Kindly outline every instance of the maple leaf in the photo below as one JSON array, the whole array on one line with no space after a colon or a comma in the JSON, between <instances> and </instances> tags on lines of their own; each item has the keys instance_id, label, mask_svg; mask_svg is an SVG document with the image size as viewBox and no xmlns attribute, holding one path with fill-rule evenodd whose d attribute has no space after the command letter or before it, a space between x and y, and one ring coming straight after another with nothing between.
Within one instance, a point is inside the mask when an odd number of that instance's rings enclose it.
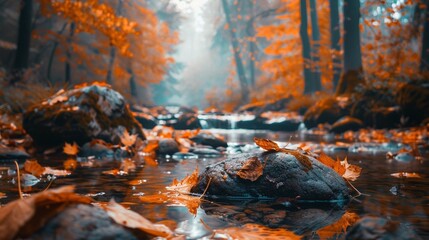
<instances>
[{"instance_id":1,"label":"maple leaf","mask_svg":"<svg viewBox=\"0 0 429 240\"><path fill-rule=\"evenodd\" d=\"M317 233L321 239L329 239L333 237L334 237L334 235L342 232L346 232L348 227L354 224L359 218L359 216L355 213L346 211L339 220L332 224L324 227L318 230L317 229Z\"/></svg>"},{"instance_id":2,"label":"maple leaf","mask_svg":"<svg viewBox=\"0 0 429 240\"><path fill-rule=\"evenodd\" d=\"M160 224L154 224L139 214L135 212L125 209L124 207L112 200L106 205L99 206L105 210L110 217L117 223L128 228L141 230L142 231L153 236L167 238L172 237L173 233L167 226Z\"/></svg>"},{"instance_id":3,"label":"maple leaf","mask_svg":"<svg viewBox=\"0 0 429 240\"><path fill-rule=\"evenodd\" d=\"M189 194L191 189L198 181L198 172L199 174L198 166L191 175L187 175L184 179L179 182L177 179L174 179L172 185L166 187L167 190L174 191L185 194Z\"/></svg>"},{"instance_id":4,"label":"maple leaf","mask_svg":"<svg viewBox=\"0 0 429 240\"><path fill-rule=\"evenodd\" d=\"M63 148L63 152L68 155L73 156L74 156L79 152L78 148L79 148L77 144L74 142L73 144L65 143L65 146Z\"/></svg>"},{"instance_id":5,"label":"maple leaf","mask_svg":"<svg viewBox=\"0 0 429 240\"><path fill-rule=\"evenodd\" d=\"M40 165L36 160L27 160L24 164L24 170L29 173L35 176L40 178L44 173L45 172L45 168Z\"/></svg>"},{"instance_id":6,"label":"maple leaf","mask_svg":"<svg viewBox=\"0 0 429 240\"><path fill-rule=\"evenodd\" d=\"M346 169L344 175L343 173L342 177L347 180L354 181L359 177L362 169L358 166L354 165L348 163L347 158L344 159L346 160L341 161L341 165Z\"/></svg>"},{"instance_id":7,"label":"maple leaf","mask_svg":"<svg viewBox=\"0 0 429 240\"><path fill-rule=\"evenodd\" d=\"M127 147L131 147L136 142L137 136L136 134L132 134L130 135L126 128L120 138L122 144Z\"/></svg>"},{"instance_id":8,"label":"maple leaf","mask_svg":"<svg viewBox=\"0 0 429 240\"><path fill-rule=\"evenodd\" d=\"M241 169L237 172L237 176L238 176L243 179L246 179L252 181L256 181L259 177L263 175L263 172L264 168L260 161L257 157L251 157L244 163Z\"/></svg>"}]
</instances>

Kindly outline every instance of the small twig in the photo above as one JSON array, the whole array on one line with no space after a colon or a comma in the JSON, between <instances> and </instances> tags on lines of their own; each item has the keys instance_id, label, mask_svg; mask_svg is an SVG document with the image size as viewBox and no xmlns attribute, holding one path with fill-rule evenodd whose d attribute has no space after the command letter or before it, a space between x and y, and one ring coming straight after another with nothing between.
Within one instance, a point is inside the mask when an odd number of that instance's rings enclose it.
<instances>
[{"instance_id":1,"label":"small twig","mask_svg":"<svg viewBox=\"0 0 429 240\"><path fill-rule=\"evenodd\" d=\"M362 195L365 196L371 196L368 194L364 194L362 193L355 187L354 186L349 180L345 179L347 183L348 183L350 187L353 187L351 188L359 194L355 196L352 198L356 198Z\"/></svg>"},{"instance_id":2,"label":"small twig","mask_svg":"<svg viewBox=\"0 0 429 240\"><path fill-rule=\"evenodd\" d=\"M210 177L205 189L202 194L199 198L200 199L204 196L210 185L212 178Z\"/></svg>"},{"instance_id":3,"label":"small twig","mask_svg":"<svg viewBox=\"0 0 429 240\"><path fill-rule=\"evenodd\" d=\"M20 173L19 165L18 165L17 161L14 161L14 162L16 166L17 174L17 178L18 190L20 199L23 199L23 196L21 188Z\"/></svg>"},{"instance_id":4,"label":"small twig","mask_svg":"<svg viewBox=\"0 0 429 240\"><path fill-rule=\"evenodd\" d=\"M47 186L43 191L44 191L48 190L56 178L52 178L52 179Z\"/></svg>"},{"instance_id":5,"label":"small twig","mask_svg":"<svg viewBox=\"0 0 429 240\"><path fill-rule=\"evenodd\" d=\"M200 221L202 224L208 231L213 232L214 232L212 228L205 223L203 219L200 218Z\"/></svg>"}]
</instances>

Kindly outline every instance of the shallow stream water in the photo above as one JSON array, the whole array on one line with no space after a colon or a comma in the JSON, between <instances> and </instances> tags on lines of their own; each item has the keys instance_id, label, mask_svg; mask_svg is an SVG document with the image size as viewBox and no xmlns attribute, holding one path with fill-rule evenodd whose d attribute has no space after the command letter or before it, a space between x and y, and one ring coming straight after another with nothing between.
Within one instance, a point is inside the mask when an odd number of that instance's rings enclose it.
<instances>
[{"instance_id":1,"label":"shallow stream water","mask_svg":"<svg viewBox=\"0 0 429 240\"><path fill-rule=\"evenodd\" d=\"M99 201L108 201L112 198L154 222L162 222L174 228L177 233L186 235L189 239L210 238L213 234L213 230L234 227L246 231L255 226L282 229L299 236L303 236L309 239L330 238L335 239L344 235L342 228L326 227L337 222L345 214L352 214L361 217L368 215L380 216L397 221L413 229L423 238L429 238L429 160L426 153L422 159L400 160L386 158L386 152L392 148L399 148L400 146L355 143L347 148L328 145L335 142L334 138L318 135L312 135L277 133L265 131L235 130L217 130L213 132L224 136L232 147L229 152L237 152L255 148L252 140L254 136L271 139L283 143L290 142L290 144L305 142L315 148L321 148L332 157L348 158L349 162L363 168L362 175L352 184L363 194L346 204L322 204L278 202L244 200L232 202L212 202L203 200L195 215L191 214L187 208L179 204L163 203L142 203L138 197L158 194L165 191L165 187L171 184L174 179L182 179L197 167L201 173L207 165L223 160L226 156L218 158L204 158L179 160L162 156L157 159L158 164L139 164L134 172L121 176L106 175L101 172L118 168L120 161L112 160L92 160L80 167L69 176L55 179L50 188L66 185L75 185L78 193L88 195ZM0 197L0 204L5 204L19 197L13 173L13 162L2 162L0 166L0 193L5 193L4 197ZM43 179L34 186L24 188L24 192L31 193L43 190L50 183L49 179ZM47 158L38 160L42 166L61 167L65 159L51 159ZM417 172L421 178L396 178L390 175L399 172ZM261 230L259 234L284 234L284 232L265 232Z\"/></svg>"}]
</instances>

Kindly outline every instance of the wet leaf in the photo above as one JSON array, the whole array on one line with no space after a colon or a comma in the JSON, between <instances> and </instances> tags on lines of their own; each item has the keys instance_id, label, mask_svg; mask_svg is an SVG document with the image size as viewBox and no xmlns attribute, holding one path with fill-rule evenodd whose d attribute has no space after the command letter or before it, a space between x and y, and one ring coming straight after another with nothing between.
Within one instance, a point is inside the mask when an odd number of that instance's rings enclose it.
<instances>
[{"instance_id":1,"label":"wet leaf","mask_svg":"<svg viewBox=\"0 0 429 240\"><path fill-rule=\"evenodd\" d=\"M108 175L119 176L128 175L128 172L123 171L118 169L115 169L111 170L103 171L102 174Z\"/></svg>"},{"instance_id":2,"label":"wet leaf","mask_svg":"<svg viewBox=\"0 0 429 240\"><path fill-rule=\"evenodd\" d=\"M152 153L156 151L159 147L159 141L157 140L148 140L146 145L143 150L143 152L148 153Z\"/></svg>"},{"instance_id":3,"label":"wet leaf","mask_svg":"<svg viewBox=\"0 0 429 240\"><path fill-rule=\"evenodd\" d=\"M268 139L265 139L254 137L254 139L253 139L256 145L257 145L263 149L269 151L277 151L277 152L281 150L277 143Z\"/></svg>"},{"instance_id":4,"label":"wet leaf","mask_svg":"<svg viewBox=\"0 0 429 240\"><path fill-rule=\"evenodd\" d=\"M345 174L346 170L346 168L342 166L341 162L338 158L336 161L334 160L323 152L322 151L317 159L322 163L327 166L331 168L341 176L342 176Z\"/></svg>"},{"instance_id":5,"label":"wet leaf","mask_svg":"<svg viewBox=\"0 0 429 240\"><path fill-rule=\"evenodd\" d=\"M412 172L414 173L406 172L397 172L399 173L395 173L389 174L392 176L398 178L422 178L422 176L420 174L416 173Z\"/></svg>"},{"instance_id":6,"label":"wet leaf","mask_svg":"<svg viewBox=\"0 0 429 240\"><path fill-rule=\"evenodd\" d=\"M169 199L168 195L166 194L154 194L156 195L152 195L140 196L139 199L144 203L159 203L159 204L167 202Z\"/></svg>"},{"instance_id":7,"label":"wet leaf","mask_svg":"<svg viewBox=\"0 0 429 240\"><path fill-rule=\"evenodd\" d=\"M128 228L141 230L145 233L149 234L156 237L166 237L164 238L172 237L173 233L167 226L160 224L154 224L142 216L135 212L126 209L112 200L107 205L101 206L114 221L119 224Z\"/></svg>"},{"instance_id":8,"label":"wet leaf","mask_svg":"<svg viewBox=\"0 0 429 240\"><path fill-rule=\"evenodd\" d=\"M122 135L120 138L122 144L127 147L131 147L136 142L137 136L136 134L132 134L130 135L128 131L125 129Z\"/></svg>"},{"instance_id":9,"label":"wet leaf","mask_svg":"<svg viewBox=\"0 0 429 240\"><path fill-rule=\"evenodd\" d=\"M261 176L262 176L264 168L260 161L257 157L251 157L244 163L241 169L237 172L237 176L238 176L243 179L246 179L251 181L255 181Z\"/></svg>"},{"instance_id":10,"label":"wet leaf","mask_svg":"<svg viewBox=\"0 0 429 240\"><path fill-rule=\"evenodd\" d=\"M309 157L302 153L297 150L281 149L281 152L283 152L294 156L298 161L299 162L306 168L306 172L307 171L312 169L312 164L309 158Z\"/></svg>"},{"instance_id":11,"label":"wet leaf","mask_svg":"<svg viewBox=\"0 0 429 240\"><path fill-rule=\"evenodd\" d=\"M136 168L135 162L130 159L125 159L121 162L120 169L123 171L127 173L131 172L129 171L134 171Z\"/></svg>"},{"instance_id":12,"label":"wet leaf","mask_svg":"<svg viewBox=\"0 0 429 240\"><path fill-rule=\"evenodd\" d=\"M91 198L74 194L74 186L67 186L56 189L49 190L38 193L26 199L20 199L12 202L1 208L0 215L0 239L15 239L18 235L25 238L32 234L40 228L51 218L64 209L68 205L79 203L88 204L92 202ZM37 211L38 215L34 215Z\"/></svg>"},{"instance_id":13,"label":"wet leaf","mask_svg":"<svg viewBox=\"0 0 429 240\"><path fill-rule=\"evenodd\" d=\"M155 157L156 156L149 155L151 156L144 156L144 160L146 165L151 166L158 166L158 163Z\"/></svg>"},{"instance_id":14,"label":"wet leaf","mask_svg":"<svg viewBox=\"0 0 429 240\"><path fill-rule=\"evenodd\" d=\"M53 169L49 167L45 167L45 170L43 174L58 176L67 176L71 174L72 173L66 170L63 170Z\"/></svg>"},{"instance_id":15,"label":"wet leaf","mask_svg":"<svg viewBox=\"0 0 429 240\"><path fill-rule=\"evenodd\" d=\"M79 152L78 145L74 142L73 144L65 143L65 146L63 148L63 152L68 155L74 156L75 155Z\"/></svg>"},{"instance_id":16,"label":"wet leaf","mask_svg":"<svg viewBox=\"0 0 429 240\"><path fill-rule=\"evenodd\" d=\"M256 224L246 224L239 227L232 227L224 229L220 229L214 230L214 234L213 239L242 239L263 240L276 240L278 239L297 240L302 238L293 232L283 228L271 228L264 226Z\"/></svg>"},{"instance_id":17,"label":"wet leaf","mask_svg":"<svg viewBox=\"0 0 429 240\"><path fill-rule=\"evenodd\" d=\"M190 193L191 188L198 182L198 175L199 171L197 167L192 174L187 176L182 180L180 182L176 179L174 179L172 185L166 187L167 190L174 191L181 193L186 194Z\"/></svg>"},{"instance_id":18,"label":"wet leaf","mask_svg":"<svg viewBox=\"0 0 429 240\"><path fill-rule=\"evenodd\" d=\"M67 170L75 170L77 168L78 164L78 162L74 159L70 158L66 160L63 164L64 168Z\"/></svg>"},{"instance_id":19,"label":"wet leaf","mask_svg":"<svg viewBox=\"0 0 429 240\"><path fill-rule=\"evenodd\" d=\"M342 177L347 180L354 181L359 177L362 170L363 169L358 166L347 163L347 157L345 160L341 161L341 165L346 169L344 175L343 173Z\"/></svg>"},{"instance_id":20,"label":"wet leaf","mask_svg":"<svg viewBox=\"0 0 429 240\"><path fill-rule=\"evenodd\" d=\"M348 227L353 225L358 219L359 221L359 216L355 213L346 211L339 220L332 224L324 227L318 230L317 233L319 235L320 239L329 239L340 233L344 233L346 232Z\"/></svg>"},{"instance_id":21,"label":"wet leaf","mask_svg":"<svg viewBox=\"0 0 429 240\"><path fill-rule=\"evenodd\" d=\"M45 168L40 165L36 160L27 160L24 164L24 171L33 175L39 178L44 174L45 170Z\"/></svg>"}]
</instances>

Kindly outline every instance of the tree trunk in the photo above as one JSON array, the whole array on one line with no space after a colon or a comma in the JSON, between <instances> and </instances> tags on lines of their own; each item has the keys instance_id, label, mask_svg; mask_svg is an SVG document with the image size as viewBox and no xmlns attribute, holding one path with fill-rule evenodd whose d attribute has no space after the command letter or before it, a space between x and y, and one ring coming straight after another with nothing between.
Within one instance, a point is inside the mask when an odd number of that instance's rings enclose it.
<instances>
[{"instance_id":1,"label":"tree trunk","mask_svg":"<svg viewBox=\"0 0 429 240\"><path fill-rule=\"evenodd\" d=\"M239 78L241 90L241 99L242 103L247 103L249 98L249 92L248 83L245 74L244 66L240 55L240 50L237 37L233 29L232 20L231 22L230 16L230 12L227 1L226 0L222 0L222 3L229 30L231 38L231 42L233 50L235 62L236 63L237 73Z\"/></svg>"},{"instance_id":2,"label":"tree trunk","mask_svg":"<svg viewBox=\"0 0 429 240\"><path fill-rule=\"evenodd\" d=\"M12 72L12 76L10 84L14 84L22 79L22 71L28 68L28 64L30 49L31 42L32 20L32 8L33 3L32 0L20 0L20 11L18 31L17 48L13 67Z\"/></svg>"},{"instance_id":3,"label":"tree trunk","mask_svg":"<svg viewBox=\"0 0 429 240\"><path fill-rule=\"evenodd\" d=\"M360 4L359 0L345 0L343 8L344 16L344 32L343 45L344 55L343 74L337 88L336 95L346 94L354 92L357 85L363 82L363 78L362 73L363 72L362 65L359 22L360 14Z\"/></svg>"},{"instance_id":4,"label":"tree trunk","mask_svg":"<svg viewBox=\"0 0 429 240\"><path fill-rule=\"evenodd\" d=\"M424 23L424 27L422 41L422 49L420 63L420 70L422 73L425 72L429 72L429 8L429 0L426 0L425 3L426 3L425 16Z\"/></svg>"},{"instance_id":5,"label":"tree trunk","mask_svg":"<svg viewBox=\"0 0 429 240\"><path fill-rule=\"evenodd\" d=\"M249 43L249 55L250 53L249 62L249 66L250 74L249 79L250 85L253 89L255 86L255 69L256 51L256 47L254 38L255 36L255 29L254 22L252 19L249 23L247 31L248 35L247 36L252 39ZM252 0L248 3L249 5L249 12L251 15L253 20L254 10L254 4L253 0Z\"/></svg>"},{"instance_id":6,"label":"tree trunk","mask_svg":"<svg viewBox=\"0 0 429 240\"><path fill-rule=\"evenodd\" d=\"M303 70L305 87L304 88L304 94L308 94L314 92L314 87L312 83L312 77L311 68L309 63L311 62L311 50L309 38L308 34L307 9L307 5L306 0L300 0L300 15L301 19L300 30L300 35L302 43L302 54L304 62L303 63Z\"/></svg>"},{"instance_id":7,"label":"tree trunk","mask_svg":"<svg viewBox=\"0 0 429 240\"><path fill-rule=\"evenodd\" d=\"M310 12L311 20L312 32L312 36L313 44L311 48L312 50L312 73L313 91L320 91L321 89L321 81L320 58L320 31L318 21L317 8L315 0L310 0Z\"/></svg>"},{"instance_id":8,"label":"tree trunk","mask_svg":"<svg viewBox=\"0 0 429 240\"><path fill-rule=\"evenodd\" d=\"M128 66L127 69L127 71L130 75L129 82L130 92L131 96L137 99L138 95L137 92L137 82L136 84L134 73L131 66Z\"/></svg>"},{"instance_id":9,"label":"tree trunk","mask_svg":"<svg viewBox=\"0 0 429 240\"><path fill-rule=\"evenodd\" d=\"M49 59L48 63L47 74L48 80L52 83L53 83L51 75L51 73L53 62L53 58L54 60L56 50L59 44L59 42L57 41L55 41ZM66 22L58 33L58 35L62 35L67 26L67 24Z\"/></svg>"},{"instance_id":10,"label":"tree trunk","mask_svg":"<svg viewBox=\"0 0 429 240\"><path fill-rule=\"evenodd\" d=\"M71 83L71 66L70 64L72 56L71 55L72 42L75 30L75 24L73 21L71 24L70 22L69 35L69 36L67 40L67 46L66 57L67 57L65 65L65 82L67 83Z\"/></svg>"},{"instance_id":11,"label":"tree trunk","mask_svg":"<svg viewBox=\"0 0 429 240\"><path fill-rule=\"evenodd\" d=\"M335 54L332 55L333 71L333 80L332 78L333 85L333 89L336 89L337 86L341 75L341 70L342 70L340 57L337 54L341 51L340 40L340 33L339 10L339 4L338 0L330 0L330 22L331 44L331 49Z\"/></svg>"},{"instance_id":12,"label":"tree trunk","mask_svg":"<svg viewBox=\"0 0 429 240\"><path fill-rule=\"evenodd\" d=\"M113 85L113 69L116 56L116 49L111 43L110 48L110 50L108 66L107 71L106 81L109 85ZM122 7L123 1L121 0L119 0L118 5L116 10L116 14L120 15L122 11Z\"/></svg>"}]
</instances>

